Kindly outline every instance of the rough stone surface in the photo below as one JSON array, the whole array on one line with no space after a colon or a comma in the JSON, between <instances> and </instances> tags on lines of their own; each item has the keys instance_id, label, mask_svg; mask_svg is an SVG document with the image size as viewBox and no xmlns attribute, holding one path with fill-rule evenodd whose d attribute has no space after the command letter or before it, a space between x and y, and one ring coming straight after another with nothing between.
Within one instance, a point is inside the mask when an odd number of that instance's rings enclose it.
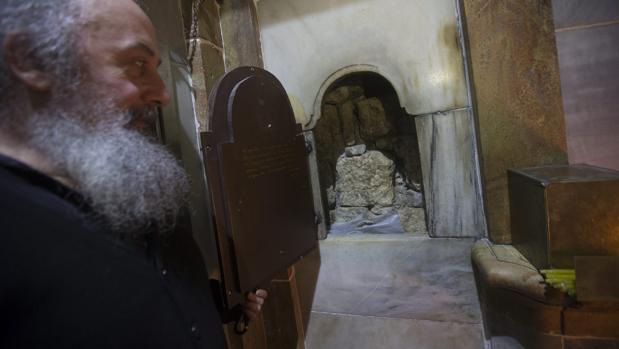
<instances>
[{"instance_id":1,"label":"rough stone surface","mask_svg":"<svg viewBox=\"0 0 619 349\"><path fill-rule=\"evenodd\" d=\"M379 137L387 135L391 130L391 126L382 103L378 98L374 97L368 99L364 99L357 102L358 115L360 124L360 135L365 140L375 139Z\"/></svg>"},{"instance_id":2,"label":"rough stone surface","mask_svg":"<svg viewBox=\"0 0 619 349\"><path fill-rule=\"evenodd\" d=\"M394 201L394 197L393 176L395 167L394 162L378 151L369 151L362 155L355 157L340 157L337 163L337 178L336 188L338 205L343 206L372 206L376 205L387 206L391 206Z\"/></svg>"},{"instance_id":3,"label":"rough stone surface","mask_svg":"<svg viewBox=\"0 0 619 349\"><path fill-rule=\"evenodd\" d=\"M378 139L375 140L375 144L377 149L384 151L387 151L392 152L394 148L394 144L396 143L397 139L397 137L392 137L386 136L388 137L382 137Z\"/></svg>"},{"instance_id":4,"label":"rough stone surface","mask_svg":"<svg viewBox=\"0 0 619 349\"><path fill-rule=\"evenodd\" d=\"M362 217L365 218L369 217L369 209L366 207L339 207L333 210L333 215L334 219L331 223L339 223L348 222L356 218Z\"/></svg>"},{"instance_id":5,"label":"rough stone surface","mask_svg":"<svg viewBox=\"0 0 619 349\"><path fill-rule=\"evenodd\" d=\"M394 207L423 207L423 196L421 192L410 189L404 186L395 186L395 198Z\"/></svg>"},{"instance_id":6,"label":"rough stone surface","mask_svg":"<svg viewBox=\"0 0 619 349\"><path fill-rule=\"evenodd\" d=\"M565 126L563 113L551 1L520 1L516 2L477 0L463 0L468 36L472 84L475 88L478 132L478 137L483 161L482 176L485 182L486 204L490 237L496 243L508 243L511 241L506 169L567 163L567 152Z\"/></svg>"},{"instance_id":7,"label":"rough stone surface","mask_svg":"<svg viewBox=\"0 0 619 349\"><path fill-rule=\"evenodd\" d=\"M336 193L334 187L335 186L330 186L326 189L328 204L329 208L334 208L336 205Z\"/></svg>"},{"instance_id":8,"label":"rough stone surface","mask_svg":"<svg viewBox=\"0 0 619 349\"><path fill-rule=\"evenodd\" d=\"M367 148L365 144L361 144L359 145L351 146L345 148L345 155L348 157L360 156L366 152Z\"/></svg>"},{"instance_id":9,"label":"rough stone surface","mask_svg":"<svg viewBox=\"0 0 619 349\"><path fill-rule=\"evenodd\" d=\"M322 193L325 201L325 210L329 210L330 223L347 223L356 218L360 218L359 225L373 224L379 218L392 214L405 215L410 212L406 210L395 211L397 208L422 206L420 159L414 122L407 123L398 119L400 110L387 109L391 104L376 97L365 99L363 87L354 85L345 85L332 91L325 96L321 117L315 127L317 155ZM348 158L364 158L344 165L345 171L340 173L337 167L343 157ZM388 160L387 170L390 174L383 173L385 169L375 170L382 166L380 161L372 164L374 157ZM398 175L395 181L399 185L394 189L394 168L407 174L403 176ZM411 221L410 217L402 216L400 220L405 223ZM369 149L375 153L366 158ZM386 156L395 156L396 162ZM426 225L422 216L422 226ZM408 163L415 160L415 164ZM398 125L395 129L396 120Z\"/></svg>"},{"instance_id":10,"label":"rough stone surface","mask_svg":"<svg viewBox=\"0 0 619 349\"><path fill-rule=\"evenodd\" d=\"M422 235L426 235L428 234L425 217L425 212L423 208L407 207L401 207L397 209L397 211L400 217L400 221L404 229L408 233Z\"/></svg>"},{"instance_id":11,"label":"rough stone surface","mask_svg":"<svg viewBox=\"0 0 619 349\"><path fill-rule=\"evenodd\" d=\"M353 100L361 97L365 94L361 86L352 85L350 86L342 86L338 88L327 94L324 98L324 103L333 104L341 104L349 100Z\"/></svg>"},{"instance_id":12,"label":"rough stone surface","mask_svg":"<svg viewBox=\"0 0 619 349\"><path fill-rule=\"evenodd\" d=\"M399 172L396 172L395 177L395 198L394 207L401 207L405 206L410 207L423 207L423 195L421 191L420 185L414 183L410 184Z\"/></svg>"},{"instance_id":13,"label":"rough stone surface","mask_svg":"<svg viewBox=\"0 0 619 349\"><path fill-rule=\"evenodd\" d=\"M373 206L370 210L370 213L375 216L380 216L388 214L394 214L396 213L393 207L391 206L384 207L379 205L375 205L377 206Z\"/></svg>"},{"instance_id":14,"label":"rough stone surface","mask_svg":"<svg viewBox=\"0 0 619 349\"><path fill-rule=\"evenodd\" d=\"M419 191L421 190L422 176L420 163L420 155L418 139L417 134L411 134L401 135L394 144L394 151L399 163L403 166L403 175L411 186L414 186L415 190Z\"/></svg>"},{"instance_id":15,"label":"rough stone surface","mask_svg":"<svg viewBox=\"0 0 619 349\"><path fill-rule=\"evenodd\" d=\"M326 188L335 184L335 166L341 150L344 146L342 138L342 134L337 107L326 103L322 108L322 114L314 130L316 148L320 180L322 188Z\"/></svg>"},{"instance_id":16,"label":"rough stone surface","mask_svg":"<svg viewBox=\"0 0 619 349\"><path fill-rule=\"evenodd\" d=\"M341 118L342 132L344 143L349 146L360 143L359 130L359 125L357 119L353 102L347 101L338 107L340 120Z\"/></svg>"}]
</instances>

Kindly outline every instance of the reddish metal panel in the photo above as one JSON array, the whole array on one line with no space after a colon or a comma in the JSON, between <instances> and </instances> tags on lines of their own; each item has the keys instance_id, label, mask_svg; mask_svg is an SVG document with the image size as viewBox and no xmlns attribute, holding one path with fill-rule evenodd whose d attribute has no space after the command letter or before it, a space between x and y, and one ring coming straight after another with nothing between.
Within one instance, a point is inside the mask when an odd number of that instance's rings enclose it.
<instances>
[{"instance_id":1,"label":"reddish metal panel","mask_svg":"<svg viewBox=\"0 0 619 349\"><path fill-rule=\"evenodd\" d=\"M300 126L295 123L294 115L286 93L275 77L262 69L242 66L224 76L211 95L208 116L212 130L202 134L207 176L211 187L227 306L232 307L240 301L240 294L252 290L262 283L269 280L277 272L291 265L301 256L316 246L315 218L305 143Z\"/></svg>"}]
</instances>

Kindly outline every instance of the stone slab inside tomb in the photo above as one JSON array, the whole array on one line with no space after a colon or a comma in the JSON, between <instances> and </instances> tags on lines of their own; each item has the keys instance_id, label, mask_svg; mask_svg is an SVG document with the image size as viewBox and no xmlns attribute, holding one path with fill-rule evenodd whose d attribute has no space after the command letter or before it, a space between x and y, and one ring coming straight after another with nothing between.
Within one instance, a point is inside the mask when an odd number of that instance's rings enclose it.
<instances>
[{"instance_id":1,"label":"stone slab inside tomb","mask_svg":"<svg viewBox=\"0 0 619 349\"><path fill-rule=\"evenodd\" d=\"M321 116L314 129L321 189L325 199L325 206L329 213L328 220L331 226L330 233L340 234L362 232L427 234L422 186L420 158L416 128L400 105L396 93L388 82L378 75L358 73L345 78L334 85L326 92L321 109Z\"/></svg>"}]
</instances>

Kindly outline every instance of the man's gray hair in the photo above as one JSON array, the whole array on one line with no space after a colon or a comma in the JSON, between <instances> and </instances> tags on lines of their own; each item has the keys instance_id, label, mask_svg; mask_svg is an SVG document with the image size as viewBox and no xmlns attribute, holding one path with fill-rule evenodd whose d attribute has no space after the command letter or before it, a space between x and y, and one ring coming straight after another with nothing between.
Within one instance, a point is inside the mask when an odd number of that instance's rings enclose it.
<instances>
[{"instance_id":1,"label":"man's gray hair","mask_svg":"<svg viewBox=\"0 0 619 349\"><path fill-rule=\"evenodd\" d=\"M42 70L52 75L55 79L55 83L63 83L59 80L69 81L77 79L79 73L77 40L79 16L79 8L75 1L71 0L1 0L0 5L0 127L2 127L15 102L15 95L18 85L4 59L4 52L1 44L7 34L14 32L21 33L27 44L26 56Z\"/></svg>"}]
</instances>

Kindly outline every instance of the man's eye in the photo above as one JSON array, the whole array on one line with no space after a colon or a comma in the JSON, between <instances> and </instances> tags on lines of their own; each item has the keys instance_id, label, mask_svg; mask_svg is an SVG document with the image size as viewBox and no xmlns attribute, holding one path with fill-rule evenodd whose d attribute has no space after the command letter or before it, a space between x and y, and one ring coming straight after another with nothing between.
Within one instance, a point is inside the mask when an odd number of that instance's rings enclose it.
<instances>
[{"instance_id":1,"label":"man's eye","mask_svg":"<svg viewBox=\"0 0 619 349\"><path fill-rule=\"evenodd\" d=\"M126 70L127 74L132 77L138 77L145 73L144 72L147 64L148 63L144 60L142 59L138 59L133 61L128 65L127 64Z\"/></svg>"}]
</instances>

